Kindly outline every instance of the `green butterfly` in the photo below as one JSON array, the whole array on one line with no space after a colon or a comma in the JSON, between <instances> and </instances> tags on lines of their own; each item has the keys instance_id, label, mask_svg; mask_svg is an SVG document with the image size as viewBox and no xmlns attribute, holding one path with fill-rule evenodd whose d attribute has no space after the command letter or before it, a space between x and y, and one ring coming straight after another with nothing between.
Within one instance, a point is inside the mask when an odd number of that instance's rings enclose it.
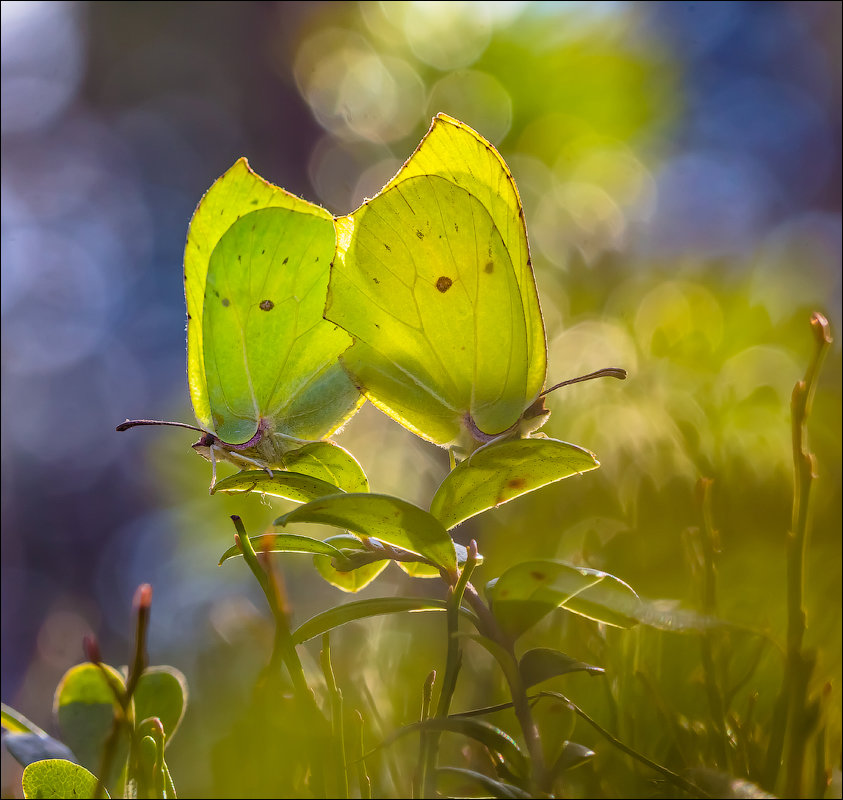
<instances>
[{"instance_id":1,"label":"green butterfly","mask_svg":"<svg viewBox=\"0 0 843 800\"><path fill-rule=\"evenodd\" d=\"M262 180L242 157L206 192L191 221L185 250L184 278L187 313L187 353L190 394L198 426L149 420L128 420L116 429L123 430L139 425L162 424L191 428L204 434L192 447L215 466L217 459L225 459L241 468L283 469L287 453L337 430L364 401L337 359L352 342L348 334L322 318L335 242L332 214Z\"/></svg>"},{"instance_id":2,"label":"green butterfly","mask_svg":"<svg viewBox=\"0 0 843 800\"><path fill-rule=\"evenodd\" d=\"M348 216L336 219L337 249L331 272L325 318L345 329L356 341L340 358L359 389L378 408L421 437L444 446L456 446L467 452L502 437L527 436L542 426L550 414L544 404L547 357L545 333L529 251L523 209L513 177L495 147L468 126L440 113L421 143L395 177L374 197ZM625 377L623 370L611 368L566 383L604 375Z\"/></svg>"}]
</instances>

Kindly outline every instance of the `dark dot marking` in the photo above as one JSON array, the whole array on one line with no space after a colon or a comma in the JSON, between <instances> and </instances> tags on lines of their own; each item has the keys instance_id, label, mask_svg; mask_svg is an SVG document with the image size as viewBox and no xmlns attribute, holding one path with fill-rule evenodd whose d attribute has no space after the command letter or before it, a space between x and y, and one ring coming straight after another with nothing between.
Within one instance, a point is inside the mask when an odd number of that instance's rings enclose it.
<instances>
[{"instance_id":1,"label":"dark dot marking","mask_svg":"<svg viewBox=\"0 0 843 800\"><path fill-rule=\"evenodd\" d=\"M214 295L217 297L219 297L219 292L217 290L213 290Z\"/></svg>"},{"instance_id":2,"label":"dark dot marking","mask_svg":"<svg viewBox=\"0 0 843 800\"><path fill-rule=\"evenodd\" d=\"M261 252L261 255L264 255L266 251L265 250L264 248Z\"/></svg>"},{"instance_id":3,"label":"dark dot marking","mask_svg":"<svg viewBox=\"0 0 843 800\"><path fill-rule=\"evenodd\" d=\"M489 274L493 273L494 269L494 265L492 261L490 261L485 265L484 270L487 274Z\"/></svg>"},{"instance_id":4,"label":"dark dot marking","mask_svg":"<svg viewBox=\"0 0 843 800\"><path fill-rule=\"evenodd\" d=\"M373 323L376 328L379 329L380 329L380 325L377 323Z\"/></svg>"},{"instance_id":5,"label":"dark dot marking","mask_svg":"<svg viewBox=\"0 0 843 800\"><path fill-rule=\"evenodd\" d=\"M379 279L377 277L373 277L372 279L374 283L378 284L379 286L380 282Z\"/></svg>"},{"instance_id":6,"label":"dark dot marking","mask_svg":"<svg viewBox=\"0 0 843 800\"><path fill-rule=\"evenodd\" d=\"M242 259L241 255L238 255L237 258L238 262L241 262L242 264Z\"/></svg>"},{"instance_id":7,"label":"dark dot marking","mask_svg":"<svg viewBox=\"0 0 843 800\"><path fill-rule=\"evenodd\" d=\"M523 488L526 484L526 480L523 478L517 477L510 479L507 483L507 487L514 489L519 489Z\"/></svg>"},{"instance_id":8,"label":"dark dot marking","mask_svg":"<svg viewBox=\"0 0 843 800\"><path fill-rule=\"evenodd\" d=\"M268 311L272 310L274 307L274 302L268 299L261 302L259 306L261 310Z\"/></svg>"},{"instance_id":9,"label":"dark dot marking","mask_svg":"<svg viewBox=\"0 0 843 800\"><path fill-rule=\"evenodd\" d=\"M318 255L315 259L314 263L315 263L319 261L319 259Z\"/></svg>"},{"instance_id":10,"label":"dark dot marking","mask_svg":"<svg viewBox=\"0 0 843 800\"><path fill-rule=\"evenodd\" d=\"M440 276L436 282L436 287L441 293L445 293L452 285L453 281L449 277L445 276Z\"/></svg>"},{"instance_id":11,"label":"dark dot marking","mask_svg":"<svg viewBox=\"0 0 843 800\"><path fill-rule=\"evenodd\" d=\"M285 257L283 261L282 260L282 265L286 265L288 262L288 257Z\"/></svg>"},{"instance_id":12,"label":"dark dot marking","mask_svg":"<svg viewBox=\"0 0 843 800\"><path fill-rule=\"evenodd\" d=\"M258 204L258 200L257 199L253 199L250 203L252 205L256 205Z\"/></svg>"},{"instance_id":13,"label":"dark dot marking","mask_svg":"<svg viewBox=\"0 0 843 800\"><path fill-rule=\"evenodd\" d=\"M458 233L459 233L458 223L454 223L455 232Z\"/></svg>"},{"instance_id":14,"label":"dark dot marking","mask_svg":"<svg viewBox=\"0 0 843 800\"><path fill-rule=\"evenodd\" d=\"M389 245L385 243L384 242L384 246L386 250L391 252L391 249Z\"/></svg>"},{"instance_id":15,"label":"dark dot marking","mask_svg":"<svg viewBox=\"0 0 843 800\"><path fill-rule=\"evenodd\" d=\"M416 236L421 240L425 239L424 238L424 234L419 230L416 231Z\"/></svg>"},{"instance_id":16,"label":"dark dot marking","mask_svg":"<svg viewBox=\"0 0 843 800\"><path fill-rule=\"evenodd\" d=\"M547 578L546 574L538 571L531 571L530 576L538 581L545 581Z\"/></svg>"},{"instance_id":17,"label":"dark dot marking","mask_svg":"<svg viewBox=\"0 0 843 800\"><path fill-rule=\"evenodd\" d=\"M192 320L192 318L190 314L187 314L187 317L188 321Z\"/></svg>"},{"instance_id":18,"label":"dark dot marking","mask_svg":"<svg viewBox=\"0 0 843 800\"><path fill-rule=\"evenodd\" d=\"M221 302L224 307L228 307L230 304L230 300L227 298L223 298Z\"/></svg>"}]
</instances>

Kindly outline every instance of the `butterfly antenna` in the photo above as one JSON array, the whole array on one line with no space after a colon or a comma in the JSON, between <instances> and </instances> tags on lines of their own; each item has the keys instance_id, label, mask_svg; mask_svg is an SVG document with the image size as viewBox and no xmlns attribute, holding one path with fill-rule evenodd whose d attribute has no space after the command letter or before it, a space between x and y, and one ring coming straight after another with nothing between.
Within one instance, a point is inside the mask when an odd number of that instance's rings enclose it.
<instances>
[{"instance_id":1,"label":"butterfly antenna","mask_svg":"<svg viewBox=\"0 0 843 800\"><path fill-rule=\"evenodd\" d=\"M216 482L216 460L214 452L215 448L212 443L209 447L210 460L212 465L212 482L209 488L209 494L213 494L214 489Z\"/></svg>"},{"instance_id":2,"label":"butterfly antenna","mask_svg":"<svg viewBox=\"0 0 843 800\"><path fill-rule=\"evenodd\" d=\"M116 431L124 431L137 426L148 426L152 425L161 426L169 426L186 428L201 433L207 433L202 429L189 424L179 422L152 420L140 419L142 420L127 420L116 427Z\"/></svg>"},{"instance_id":3,"label":"butterfly antenna","mask_svg":"<svg viewBox=\"0 0 843 800\"><path fill-rule=\"evenodd\" d=\"M542 397L561 387L571 384L582 382L597 378L606 377L611 377L622 380L626 379L627 373L625 369L611 367L598 370L588 374L561 382L542 392L539 396Z\"/></svg>"}]
</instances>

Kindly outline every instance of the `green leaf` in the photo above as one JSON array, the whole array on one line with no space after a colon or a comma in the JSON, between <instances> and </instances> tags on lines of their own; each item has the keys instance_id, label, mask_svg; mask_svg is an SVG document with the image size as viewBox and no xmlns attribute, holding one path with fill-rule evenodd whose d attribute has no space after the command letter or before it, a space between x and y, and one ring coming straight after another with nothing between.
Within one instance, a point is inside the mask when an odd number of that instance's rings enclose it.
<instances>
[{"instance_id":1,"label":"green leaf","mask_svg":"<svg viewBox=\"0 0 843 800\"><path fill-rule=\"evenodd\" d=\"M504 630L511 636L519 636L556 608L562 607L574 613L618 627L630 627L637 623L636 612L640 601L636 593L623 581L602 571L571 565L561 561L536 560L515 565L487 585L486 592L491 602L493 612Z\"/></svg>"},{"instance_id":2,"label":"green leaf","mask_svg":"<svg viewBox=\"0 0 843 800\"><path fill-rule=\"evenodd\" d=\"M23 773L22 780L24 798L93 798L97 787L97 778L83 766L61 759L50 759L36 762L26 767ZM109 797L107 791L104 796Z\"/></svg>"},{"instance_id":3,"label":"green leaf","mask_svg":"<svg viewBox=\"0 0 843 800\"><path fill-rule=\"evenodd\" d=\"M335 443L328 441L320 441L311 443L285 454L283 458L283 466L287 470L320 479L336 486L342 491L353 493L370 491L368 480L361 466L351 453Z\"/></svg>"},{"instance_id":4,"label":"green leaf","mask_svg":"<svg viewBox=\"0 0 843 800\"><path fill-rule=\"evenodd\" d=\"M333 495L316 500L292 511L276 520L275 525L286 525L291 522L307 522L331 525L352 530L362 536L370 536L421 555L449 572L456 570L456 556L453 542L439 521L427 512L399 498L380 494L354 493Z\"/></svg>"},{"instance_id":5,"label":"green leaf","mask_svg":"<svg viewBox=\"0 0 843 800\"><path fill-rule=\"evenodd\" d=\"M165 745L169 744L183 717L187 699L187 685L185 676L178 670L169 666L156 666L145 669L136 687L133 697L136 723L151 717L160 718L166 738Z\"/></svg>"},{"instance_id":6,"label":"green leaf","mask_svg":"<svg viewBox=\"0 0 843 800\"><path fill-rule=\"evenodd\" d=\"M356 601L332 608L313 617L291 633L294 644L300 644L333 629L349 622L386 614L405 612L445 611L447 607L445 601L428 598L394 597L384 597ZM462 608L461 613L476 625L476 618L469 610Z\"/></svg>"},{"instance_id":7,"label":"green leaf","mask_svg":"<svg viewBox=\"0 0 843 800\"><path fill-rule=\"evenodd\" d=\"M605 669L581 662L559 651L546 648L537 648L528 651L520 658L519 668L525 689L535 685L550 678L576 671L585 671L591 674L603 674Z\"/></svg>"},{"instance_id":8,"label":"green leaf","mask_svg":"<svg viewBox=\"0 0 843 800\"><path fill-rule=\"evenodd\" d=\"M441 113L414 153L381 192L348 216L336 219L337 245L324 316L349 332L356 342L341 358L357 384L372 402L414 433L444 446L461 439L471 427L492 436L517 426L541 393L546 371L545 333L530 259L522 205L512 175L496 149L473 129Z\"/></svg>"},{"instance_id":9,"label":"green leaf","mask_svg":"<svg viewBox=\"0 0 843 800\"><path fill-rule=\"evenodd\" d=\"M24 716L11 707L4 703L0 705L0 721L3 727L10 733L32 733L40 735L45 735L47 733Z\"/></svg>"},{"instance_id":10,"label":"green leaf","mask_svg":"<svg viewBox=\"0 0 843 800\"><path fill-rule=\"evenodd\" d=\"M514 785L499 781L484 774L471 770L453 767L439 767L436 772L437 776L437 787L440 793L447 797L462 797L467 795L467 787L476 784L489 795L496 798L515 798L519 800L532 797L531 795Z\"/></svg>"},{"instance_id":11,"label":"green leaf","mask_svg":"<svg viewBox=\"0 0 843 800\"><path fill-rule=\"evenodd\" d=\"M475 515L553 482L597 468L600 464L592 453L580 447L553 439L511 439L482 448L463 461L449 473L438 489L431 502L430 512L448 529Z\"/></svg>"},{"instance_id":12,"label":"green leaf","mask_svg":"<svg viewBox=\"0 0 843 800\"><path fill-rule=\"evenodd\" d=\"M439 578L441 573L439 569L423 562L410 562L396 561L397 565L406 573L412 577L421 578ZM458 566L462 567L467 560L468 552L465 546L455 542L454 545L456 553ZM483 563L483 556L478 553L476 561L478 565Z\"/></svg>"},{"instance_id":13,"label":"green leaf","mask_svg":"<svg viewBox=\"0 0 843 800\"><path fill-rule=\"evenodd\" d=\"M101 669L92 663L84 663L75 666L66 672L56 688L54 706L63 740L77 757L80 764L90 770L99 770L102 748L111 731L115 715L115 696ZM128 738L122 733L118 745L113 774L104 777L110 787L119 773L128 751ZM103 665L111 681L121 688L125 685L122 676L111 667Z\"/></svg>"},{"instance_id":14,"label":"green leaf","mask_svg":"<svg viewBox=\"0 0 843 800\"><path fill-rule=\"evenodd\" d=\"M433 718L403 727L387 741L391 741L398 736L414 731L425 730L462 734L483 744L497 760L504 761L514 774L524 778L529 772L527 759L521 751L514 739L501 729L483 720L461 717Z\"/></svg>"},{"instance_id":15,"label":"green leaf","mask_svg":"<svg viewBox=\"0 0 843 800\"><path fill-rule=\"evenodd\" d=\"M325 556L313 556L313 565L325 581L345 592L358 592L366 587L386 569L390 562L385 559L377 558L371 561L363 561L348 569L340 569L344 562ZM346 554L351 554L352 550L347 550Z\"/></svg>"},{"instance_id":16,"label":"green leaf","mask_svg":"<svg viewBox=\"0 0 843 800\"><path fill-rule=\"evenodd\" d=\"M334 546L324 541L296 534L266 534L249 537L256 552L284 552L318 554L342 559L342 553ZM223 553L219 561L220 565L232 557L243 556L238 546L234 545Z\"/></svg>"},{"instance_id":17,"label":"green leaf","mask_svg":"<svg viewBox=\"0 0 843 800\"><path fill-rule=\"evenodd\" d=\"M326 495L335 494L341 490L333 484L320 479L293 472L274 470L272 477L265 470L250 470L239 472L216 483L211 489L211 493L224 492L236 493L257 492L287 499L300 503L305 503Z\"/></svg>"},{"instance_id":18,"label":"green leaf","mask_svg":"<svg viewBox=\"0 0 843 800\"><path fill-rule=\"evenodd\" d=\"M563 745L562 749L552 768L552 773L554 777L558 777L561 773L582 765L588 761L596 755L594 751L584 746L574 742L566 741Z\"/></svg>"}]
</instances>

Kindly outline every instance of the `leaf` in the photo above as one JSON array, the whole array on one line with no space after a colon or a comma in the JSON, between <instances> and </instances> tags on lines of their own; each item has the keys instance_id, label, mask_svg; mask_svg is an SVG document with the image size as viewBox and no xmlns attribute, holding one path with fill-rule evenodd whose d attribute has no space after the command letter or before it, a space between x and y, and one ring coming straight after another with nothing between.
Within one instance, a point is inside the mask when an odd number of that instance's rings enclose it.
<instances>
[{"instance_id":1,"label":"leaf","mask_svg":"<svg viewBox=\"0 0 843 800\"><path fill-rule=\"evenodd\" d=\"M322 578L332 585L346 592L355 593L366 587L379 576L388 565L389 561L381 557L361 562L348 569L338 568L343 562L324 556L316 555L313 559L314 566Z\"/></svg>"},{"instance_id":2,"label":"leaf","mask_svg":"<svg viewBox=\"0 0 843 800\"><path fill-rule=\"evenodd\" d=\"M296 534L266 534L249 537L256 552L282 552L319 554L332 557L342 558L342 554L339 549L328 542ZM220 565L232 557L243 556L238 546L234 545L223 553L219 561Z\"/></svg>"},{"instance_id":3,"label":"leaf","mask_svg":"<svg viewBox=\"0 0 843 800\"><path fill-rule=\"evenodd\" d=\"M511 636L519 636L560 605L570 612L618 627L630 627L636 623L636 611L640 601L637 595L626 583L607 573L588 568L574 566L561 561L535 560L515 565L487 585L486 592L491 602L493 612L504 630Z\"/></svg>"},{"instance_id":4,"label":"leaf","mask_svg":"<svg viewBox=\"0 0 843 800\"><path fill-rule=\"evenodd\" d=\"M352 493L369 491L368 479L359 463L352 454L334 442L320 441L311 443L286 453L283 458L284 468L289 471L311 476L335 485L342 491Z\"/></svg>"},{"instance_id":5,"label":"leaf","mask_svg":"<svg viewBox=\"0 0 843 800\"><path fill-rule=\"evenodd\" d=\"M77 757L80 764L90 770L99 770L102 748L111 731L115 714L115 696L100 668L91 663L83 663L73 667L64 674L56 689L54 706L63 740ZM120 735L113 775L103 776L109 786L117 776L128 751L128 738L124 735ZM123 678L115 669L104 665L112 681L120 687L124 686Z\"/></svg>"},{"instance_id":6,"label":"leaf","mask_svg":"<svg viewBox=\"0 0 843 800\"><path fill-rule=\"evenodd\" d=\"M291 522L307 522L331 525L351 530L362 536L374 537L392 545L406 549L423 556L435 564L452 573L456 568L456 556L453 542L439 521L427 512L399 498L380 494L355 493L331 495L309 503L286 514L276 520L275 525L286 525Z\"/></svg>"},{"instance_id":7,"label":"leaf","mask_svg":"<svg viewBox=\"0 0 843 800\"><path fill-rule=\"evenodd\" d=\"M59 759L49 759L33 763L25 768L22 778L23 793L25 798L94 798L98 779L89 771L83 767L70 761ZM103 796L110 797L106 791Z\"/></svg>"},{"instance_id":8,"label":"leaf","mask_svg":"<svg viewBox=\"0 0 843 800\"><path fill-rule=\"evenodd\" d=\"M5 744L9 752L19 764L25 767L34 762L49 759L61 759L76 762L76 757L66 745L43 732L41 734L31 733L7 733L4 739Z\"/></svg>"},{"instance_id":9,"label":"leaf","mask_svg":"<svg viewBox=\"0 0 843 800\"><path fill-rule=\"evenodd\" d=\"M499 781L484 774L471 770L453 767L438 767L437 772L437 786L440 793L445 796L465 796L465 785L477 784L491 796L498 798L530 798L531 795L514 785Z\"/></svg>"},{"instance_id":10,"label":"leaf","mask_svg":"<svg viewBox=\"0 0 843 800\"><path fill-rule=\"evenodd\" d=\"M559 651L545 648L537 648L528 651L520 658L519 669L525 689L529 688L547 679L572 672L585 671L591 674L601 674L606 671L602 668L581 662Z\"/></svg>"},{"instance_id":11,"label":"leaf","mask_svg":"<svg viewBox=\"0 0 843 800\"><path fill-rule=\"evenodd\" d=\"M594 455L585 449L553 439L511 439L482 448L465 459L452 470L439 487L431 503L430 511L448 530L475 515L553 482L597 468L599 464Z\"/></svg>"},{"instance_id":12,"label":"leaf","mask_svg":"<svg viewBox=\"0 0 843 800\"><path fill-rule=\"evenodd\" d=\"M444 601L428 598L396 597L383 597L356 601L332 608L313 617L291 633L294 644L300 644L333 629L349 622L379 615L403 612L445 611L447 606ZM476 624L476 618L468 609L461 608L462 615Z\"/></svg>"},{"instance_id":13,"label":"leaf","mask_svg":"<svg viewBox=\"0 0 843 800\"><path fill-rule=\"evenodd\" d=\"M45 731L33 723L19 712L4 703L0 704L0 720L2 723L2 727L11 733L34 733L40 735L46 735Z\"/></svg>"},{"instance_id":14,"label":"leaf","mask_svg":"<svg viewBox=\"0 0 843 800\"><path fill-rule=\"evenodd\" d=\"M320 479L293 472L274 470L272 477L265 470L251 470L239 472L216 483L210 493L225 492L243 493L252 491L287 499L300 503L305 503L323 496L337 493L342 490L332 484Z\"/></svg>"},{"instance_id":15,"label":"leaf","mask_svg":"<svg viewBox=\"0 0 843 800\"><path fill-rule=\"evenodd\" d=\"M410 562L396 561L397 565L406 573L412 577L421 578L438 578L441 574L438 568L432 566L421 562ZM465 546L455 542L454 545L456 553L458 566L461 567L465 564L468 556L468 552ZM478 552L476 562L478 565L483 563L483 556Z\"/></svg>"},{"instance_id":16,"label":"leaf","mask_svg":"<svg viewBox=\"0 0 843 800\"><path fill-rule=\"evenodd\" d=\"M514 774L523 778L529 774L528 761L513 738L499 728L483 720L463 717L437 717L405 726L390 737L387 742L407 733L422 730L458 733L482 743L498 760L505 762Z\"/></svg>"},{"instance_id":17,"label":"leaf","mask_svg":"<svg viewBox=\"0 0 843 800\"><path fill-rule=\"evenodd\" d=\"M596 755L594 751L584 746L574 742L566 741L563 745L562 749L552 768L553 777L557 777L563 772L573 769L585 763Z\"/></svg>"},{"instance_id":18,"label":"leaf","mask_svg":"<svg viewBox=\"0 0 843 800\"><path fill-rule=\"evenodd\" d=\"M379 408L418 435L443 446L458 441L473 427L480 432L493 436L516 426L537 398L544 383L546 367L545 333L530 259L521 201L510 171L495 148L477 132L453 118L440 113L414 153L382 191L351 214L336 220L337 250L332 267L325 317L350 332L356 342L341 359L367 397Z\"/></svg>"},{"instance_id":19,"label":"leaf","mask_svg":"<svg viewBox=\"0 0 843 800\"><path fill-rule=\"evenodd\" d=\"M165 735L165 746L169 744L183 717L187 700L187 685L185 676L178 670L169 666L146 667L138 682L133 697L135 709L135 719L137 724L148 718L157 717L161 722Z\"/></svg>"}]
</instances>

